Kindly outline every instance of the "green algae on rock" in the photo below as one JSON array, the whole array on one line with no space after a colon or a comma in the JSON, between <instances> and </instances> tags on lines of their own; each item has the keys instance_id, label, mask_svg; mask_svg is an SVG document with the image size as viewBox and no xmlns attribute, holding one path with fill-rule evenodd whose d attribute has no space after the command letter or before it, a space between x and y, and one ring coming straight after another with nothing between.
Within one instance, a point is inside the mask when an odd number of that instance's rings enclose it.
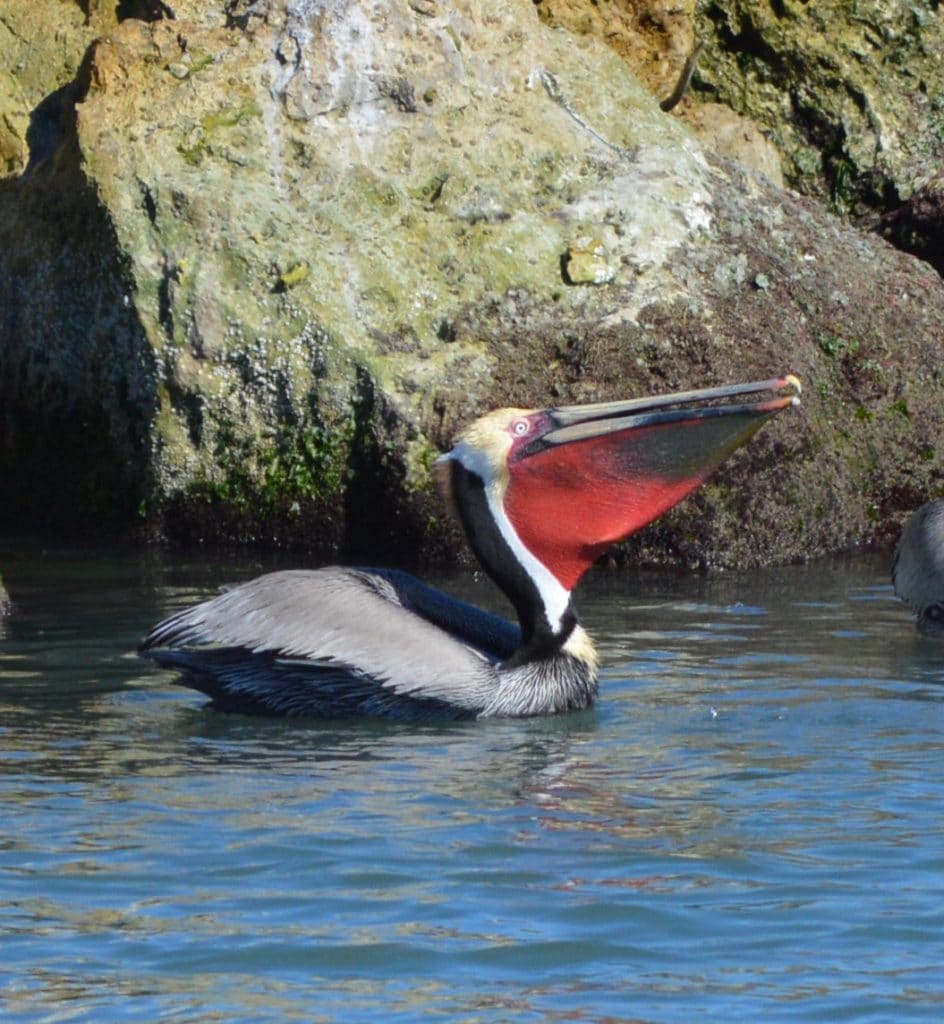
<instances>
[{"instance_id":1,"label":"green algae on rock","mask_svg":"<svg viewBox=\"0 0 944 1024\"><path fill-rule=\"evenodd\" d=\"M718 0L700 11L697 29L708 45L699 67L698 86L702 95L721 100L767 129L784 158L787 181L809 194L820 196L841 213L862 214L891 207L906 199L938 172L944 145L944 23L934 0L903 4L879 0L862 0L853 5L834 0L811 4L796 0L767 6L744 0Z\"/></svg>"}]
</instances>

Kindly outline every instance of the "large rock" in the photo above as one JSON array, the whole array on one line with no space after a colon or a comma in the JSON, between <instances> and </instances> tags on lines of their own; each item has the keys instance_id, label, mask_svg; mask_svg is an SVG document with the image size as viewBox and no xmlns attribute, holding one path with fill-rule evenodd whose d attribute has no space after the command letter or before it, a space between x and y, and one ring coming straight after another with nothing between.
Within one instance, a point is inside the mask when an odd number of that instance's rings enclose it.
<instances>
[{"instance_id":1,"label":"large rock","mask_svg":"<svg viewBox=\"0 0 944 1024\"><path fill-rule=\"evenodd\" d=\"M666 115L614 52L595 39L544 26L527 0L469 4L232 0L212 6L194 1L155 5L106 29L45 115L44 152L0 186L2 506L57 518L118 516L179 536L296 539L324 554L362 554L395 544L434 553L455 537L430 489L429 464L462 422L493 405L583 401L796 371L809 386L803 411L772 426L708 488L633 545L651 557L732 564L794 558L870 540L892 530L901 510L942 486L940 337L944 337L944 286L924 265L838 224L813 206L706 154L684 125Z\"/></svg>"}]
</instances>

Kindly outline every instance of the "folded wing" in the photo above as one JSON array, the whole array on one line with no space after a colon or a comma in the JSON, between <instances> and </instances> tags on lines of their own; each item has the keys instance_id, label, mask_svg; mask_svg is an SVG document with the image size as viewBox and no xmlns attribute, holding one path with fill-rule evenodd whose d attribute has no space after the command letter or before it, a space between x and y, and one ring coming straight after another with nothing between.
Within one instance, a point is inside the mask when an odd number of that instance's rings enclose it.
<instances>
[{"instance_id":1,"label":"folded wing","mask_svg":"<svg viewBox=\"0 0 944 1024\"><path fill-rule=\"evenodd\" d=\"M217 705L236 711L333 716L366 714L405 718L474 716L486 706L497 685L496 664L511 653L518 641L517 627L462 602L458 602L403 573L332 567L320 570L275 572L226 590L213 599L174 615L156 626L142 644L142 653L182 673L181 682L207 693Z\"/></svg>"}]
</instances>

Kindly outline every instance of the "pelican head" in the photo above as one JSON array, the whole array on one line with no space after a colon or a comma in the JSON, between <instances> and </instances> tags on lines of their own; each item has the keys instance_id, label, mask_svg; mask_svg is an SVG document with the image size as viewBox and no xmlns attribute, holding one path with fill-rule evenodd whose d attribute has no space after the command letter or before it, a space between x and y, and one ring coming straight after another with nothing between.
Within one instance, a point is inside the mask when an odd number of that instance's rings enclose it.
<instances>
[{"instance_id":1,"label":"pelican head","mask_svg":"<svg viewBox=\"0 0 944 1024\"><path fill-rule=\"evenodd\" d=\"M515 603L524 624L521 607L514 594L528 592L524 603L541 605L549 632L558 635L570 604L570 593L583 574L608 547L639 529L685 498L732 452L747 441L774 415L799 401L800 381L791 375L765 381L619 401L541 409L511 408L494 411L473 422L459 434L453 448L439 460L471 545L484 567Z\"/></svg>"}]
</instances>

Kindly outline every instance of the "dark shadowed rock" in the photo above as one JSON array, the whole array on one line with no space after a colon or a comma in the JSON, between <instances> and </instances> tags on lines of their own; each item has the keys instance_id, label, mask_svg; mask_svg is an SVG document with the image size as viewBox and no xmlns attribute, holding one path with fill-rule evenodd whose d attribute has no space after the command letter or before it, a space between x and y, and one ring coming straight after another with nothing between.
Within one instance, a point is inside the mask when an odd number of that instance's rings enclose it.
<instances>
[{"instance_id":1,"label":"dark shadowed rock","mask_svg":"<svg viewBox=\"0 0 944 1024\"><path fill-rule=\"evenodd\" d=\"M944 275L944 175L939 174L912 194L909 200L883 217L879 224L879 232L894 245L925 260L933 266L939 274Z\"/></svg>"}]
</instances>

